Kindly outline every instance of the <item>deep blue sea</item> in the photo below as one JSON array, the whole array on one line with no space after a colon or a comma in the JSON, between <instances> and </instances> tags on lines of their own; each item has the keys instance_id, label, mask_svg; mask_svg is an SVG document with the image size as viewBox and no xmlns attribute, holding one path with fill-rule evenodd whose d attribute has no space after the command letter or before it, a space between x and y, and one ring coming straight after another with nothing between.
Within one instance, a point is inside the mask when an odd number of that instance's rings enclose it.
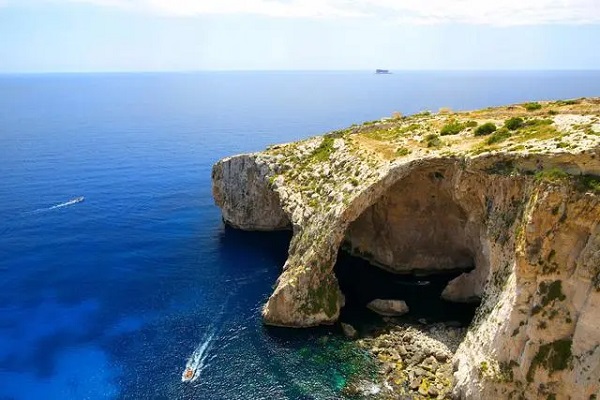
<instances>
[{"instance_id":1,"label":"deep blue sea","mask_svg":"<svg viewBox=\"0 0 600 400\"><path fill-rule=\"evenodd\" d=\"M211 72L183 74L104 74L0 75L0 399L336 399L344 382L367 363L333 328L311 330L267 329L260 323L260 308L271 291L286 256L289 234L240 232L225 228L211 196L210 174L212 164L226 155L259 150L270 144L300 139L400 111L405 114L445 107L460 110L531 100L600 95L600 72L412 72L378 76L368 72ZM204 343L202 376L192 384L181 383L181 374L189 356ZM81 195L86 201L68 203Z\"/></svg>"}]
</instances>

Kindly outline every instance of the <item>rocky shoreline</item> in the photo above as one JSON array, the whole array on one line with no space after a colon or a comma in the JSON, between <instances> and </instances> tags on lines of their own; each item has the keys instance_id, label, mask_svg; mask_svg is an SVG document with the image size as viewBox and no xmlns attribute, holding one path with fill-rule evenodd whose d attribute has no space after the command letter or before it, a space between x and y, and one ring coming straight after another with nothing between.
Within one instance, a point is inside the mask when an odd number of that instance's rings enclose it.
<instances>
[{"instance_id":1,"label":"rocky shoreline","mask_svg":"<svg viewBox=\"0 0 600 400\"><path fill-rule=\"evenodd\" d=\"M373 331L361 338L354 340L356 344L370 355L378 365L379 377L373 382L359 381L350 383L344 390L344 395L353 398L368 398L385 400L392 399L452 399L453 367L452 358L466 334L466 328L453 323L413 324L386 317L386 325Z\"/></svg>"},{"instance_id":2,"label":"rocky shoreline","mask_svg":"<svg viewBox=\"0 0 600 400\"><path fill-rule=\"evenodd\" d=\"M271 146L263 152L224 158L212 168L213 195L228 225L247 230L291 229L293 233L286 262L262 313L264 324L287 327L310 327L339 321L342 308L351 302L353 293L343 292L334 268L340 248L390 273L436 274L457 268L469 270L449 282L440 294L444 300L457 303L478 302L479 306L468 329L450 361L442 361L425 350L437 347L409 328L377 338L368 347L383 362L383 387L370 387L369 391L398 396L446 397L450 387L455 398L481 400L507 398L545 399L595 399L600 389L600 109L600 97L523 103L470 111L423 112L409 116L396 115L297 142ZM403 340L408 337L420 344L409 355ZM408 353L404 355L391 349L402 344Z\"/></svg>"}]
</instances>

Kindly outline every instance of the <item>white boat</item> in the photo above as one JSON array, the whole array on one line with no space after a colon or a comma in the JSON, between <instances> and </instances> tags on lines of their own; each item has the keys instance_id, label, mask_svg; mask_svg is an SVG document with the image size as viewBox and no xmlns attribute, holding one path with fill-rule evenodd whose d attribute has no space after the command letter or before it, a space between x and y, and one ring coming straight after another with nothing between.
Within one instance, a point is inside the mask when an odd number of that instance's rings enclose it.
<instances>
[{"instance_id":1,"label":"white boat","mask_svg":"<svg viewBox=\"0 0 600 400\"><path fill-rule=\"evenodd\" d=\"M185 368L182 374L182 382L193 382L198 379L200 373L203 369L208 355L207 353L213 337L213 334L209 334L207 339L200 343L187 361Z\"/></svg>"},{"instance_id":2,"label":"white boat","mask_svg":"<svg viewBox=\"0 0 600 400\"><path fill-rule=\"evenodd\" d=\"M197 368L195 369L191 367L187 366L183 372L182 375L182 382L191 382L195 381L198 377L199 376L199 372Z\"/></svg>"}]
</instances>

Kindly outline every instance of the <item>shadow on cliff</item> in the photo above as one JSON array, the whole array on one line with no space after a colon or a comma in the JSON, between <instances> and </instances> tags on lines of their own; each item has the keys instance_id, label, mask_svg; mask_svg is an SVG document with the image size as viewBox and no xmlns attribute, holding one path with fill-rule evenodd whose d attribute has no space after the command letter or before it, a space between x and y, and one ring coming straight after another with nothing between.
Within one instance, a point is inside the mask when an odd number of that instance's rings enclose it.
<instances>
[{"instance_id":1,"label":"shadow on cliff","mask_svg":"<svg viewBox=\"0 0 600 400\"><path fill-rule=\"evenodd\" d=\"M393 299L404 300L409 307L410 312L401 318L409 322L425 321L429 323L440 322L451 322L456 325L468 326L472 320L479 303L455 303L442 300L440 296L448 282L466 271L462 269L453 270L422 276L410 274L395 274L379 268L360 258L352 256L340 249L335 268L335 272L339 281L340 287L346 298L346 304L342 309L340 319L360 326L366 323L374 323L382 318L366 308L367 304L374 299Z\"/></svg>"}]
</instances>

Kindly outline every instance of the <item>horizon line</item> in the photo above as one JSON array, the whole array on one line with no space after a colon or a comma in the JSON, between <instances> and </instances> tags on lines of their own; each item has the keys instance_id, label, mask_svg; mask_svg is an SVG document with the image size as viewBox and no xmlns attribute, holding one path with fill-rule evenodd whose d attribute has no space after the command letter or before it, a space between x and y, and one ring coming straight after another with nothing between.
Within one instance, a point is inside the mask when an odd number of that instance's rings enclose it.
<instances>
[{"instance_id":1,"label":"horizon line","mask_svg":"<svg viewBox=\"0 0 600 400\"><path fill-rule=\"evenodd\" d=\"M206 73L251 72L266 72L270 73L285 72L374 72L377 68L369 69L360 68L362 69L201 69L179 70L101 70L79 71L75 70L55 71L0 71L0 75L73 75L77 74L82 75L115 74L183 74ZM506 69L446 69L424 68L420 69L384 68L390 71L392 75L396 72L400 73L405 72L595 72L600 71L600 68L556 68L540 69L536 68Z\"/></svg>"}]
</instances>

